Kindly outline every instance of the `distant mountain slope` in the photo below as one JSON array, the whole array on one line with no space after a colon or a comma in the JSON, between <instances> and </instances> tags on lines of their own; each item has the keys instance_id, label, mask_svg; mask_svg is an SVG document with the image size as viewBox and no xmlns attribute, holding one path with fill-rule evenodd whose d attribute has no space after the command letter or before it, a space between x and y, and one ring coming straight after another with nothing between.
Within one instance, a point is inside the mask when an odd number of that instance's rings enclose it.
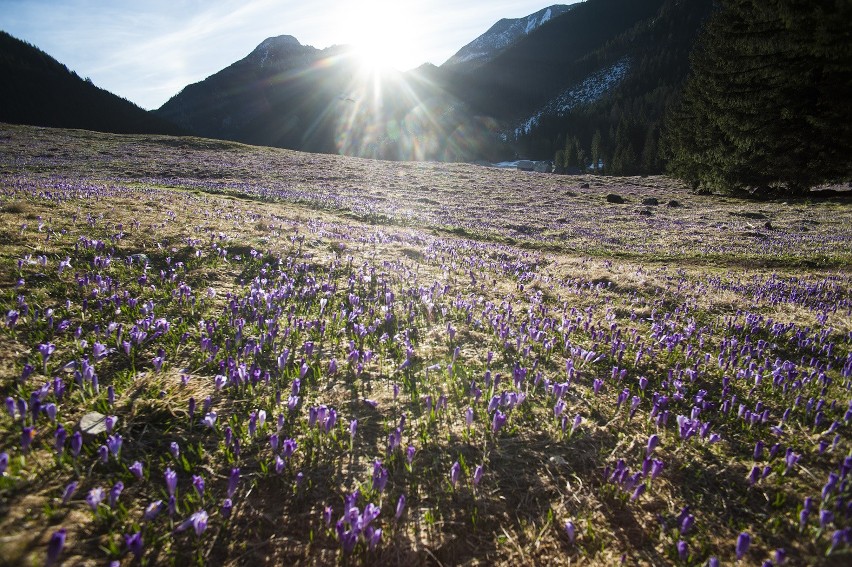
<instances>
[{"instance_id":1,"label":"distant mountain slope","mask_svg":"<svg viewBox=\"0 0 852 567\"><path fill-rule=\"evenodd\" d=\"M483 34L462 48L442 65L443 68L468 69L486 63L525 36L530 34L546 23L572 9L575 5L553 5L522 18L508 19L502 19L496 23Z\"/></svg>"},{"instance_id":2,"label":"distant mountain slope","mask_svg":"<svg viewBox=\"0 0 852 567\"><path fill-rule=\"evenodd\" d=\"M689 67L688 55L714 0L589 0L569 6L554 5L518 20L502 20L440 67L428 64L407 73L367 74L347 47L336 46L322 50L302 45L290 35L266 39L243 59L200 82L188 86L154 112L198 135L301 150L393 159L485 160L499 161L520 153L536 159L550 159L570 141L570 162L587 163L593 153L609 164L626 164L620 172L660 168L655 146L665 111L679 92ZM601 140L592 152L594 134Z\"/></svg>"},{"instance_id":3,"label":"distant mountain slope","mask_svg":"<svg viewBox=\"0 0 852 567\"><path fill-rule=\"evenodd\" d=\"M278 136L271 134L260 139L252 139L245 131L254 121L284 100L298 99L291 109L285 111L286 116L297 115L300 106L308 106L320 99L333 98L340 89L337 85L317 85L309 69L327 56L333 56L310 46L303 46L292 35L266 39L247 56L202 81L189 85L154 112L158 115L175 123L197 135L276 145L280 137L287 137L292 133L282 130ZM294 116L293 129L299 127ZM308 85L317 89L303 88Z\"/></svg>"},{"instance_id":4,"label":"distant mountain slope","mask_svg":"<svg viewBox=\"0 0 852 567\"><path fill-rule=\"evenodd\" d=\"M310 151L392 159L467 159L472 153L467 149L480 140L482 129L473 124L462 103L446 96L433 79L435 67L423 67L406 75L396 72L376 73L366 70L346 46L336 46L322 50L302 45L291 35L266 39L246 57L202 81L188 86L154 112L201 136L229 139L247 143Z\"/></svg>"},{"instance_id":5,"label":"distant mountain slope","mask_svg":"<svg viewBox=\"0 0 852 567\"><path fill-rule=\"evenodd\" d=\"M535 159L553 159L558 149L569 157L562 166L569 169L586 167L590 163L603 163L609 171L625 174L660 171L662 166L657 146L664 116L679 94L689 70L689 57L701 29L712 9L714 0L587 0L518 41L485 64L459 73L443 67L445 88L466 103L474 112L491 117L504 125L504 137L517 153Z\"/></svg>"},{"instance_id":6,"label":"distant mountain slope","mask_svg":"<svg viewBox=\"0 0 852 567\"><path fill-rule=\"evenodd\" d=\"M521 39L484 64L474 69L465 70L450 79L457 93L483 113L503 119L528 116L566 88L614 61L601 62L590 56L644 20L654 18L666 0L589 0L573 6L571 10Z\"/></svg>"},{"instance_id":7,"label":"distant mountain slope","mask_svg":"<svg viewBox=\"0 0 852 567\"><path fill-rule=\"evenodd\" d=\"M145 133L178 134L183 133L177 126L153 115L130 102L94 85L90 81L82 79L64 65L37 48L0 30L0 121L4 122L54 127L77 128L116 133Z\"/></svg>"}]
</instances>

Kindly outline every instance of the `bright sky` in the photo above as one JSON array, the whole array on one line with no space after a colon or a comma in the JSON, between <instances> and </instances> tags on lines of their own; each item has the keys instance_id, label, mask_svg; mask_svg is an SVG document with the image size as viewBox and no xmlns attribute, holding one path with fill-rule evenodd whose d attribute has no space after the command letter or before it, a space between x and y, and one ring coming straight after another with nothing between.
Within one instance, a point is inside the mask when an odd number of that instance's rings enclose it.
<instances>
[{"instance_id":1,"label":"bright sky","mask_svg":"<svg viewBox=\"0 0 852 567\"><path fill-rule=\"evenodd\" d=\"M45 51L82 77L90 77L94 83L147 109L157 108L186 85L197 82L247 55L268 36L293 35L303 44L323 49L332 45L350 44L402 71L430 62L439 65L502 18L520 18L555 3L570 4L578 0L364 0L359 2L335 0L0 0L0 29Z\"/></svg>"}]
</instances>

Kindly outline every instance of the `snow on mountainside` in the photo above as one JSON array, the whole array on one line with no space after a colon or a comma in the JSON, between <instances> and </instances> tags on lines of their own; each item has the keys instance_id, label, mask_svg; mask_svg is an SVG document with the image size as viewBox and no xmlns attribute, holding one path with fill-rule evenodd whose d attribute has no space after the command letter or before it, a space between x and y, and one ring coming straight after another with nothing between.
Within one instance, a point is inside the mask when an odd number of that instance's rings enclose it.
<instances>
[{"instance_id":1,"label":"snow on mountainside","mask_svg":"<svg viewBox=\"0 0 852 567\"><path fill-rule=\"evenodd\" d=\"M587 77L581 82L570 87L549 102L521 124L515 131L516 136L522 135L529 132L532 128L538 124L542 116L564 113L578 106L592 103L598 100L623 80L630 68L630 57L623 57L609 67L600 70Z\"/></svg>"},{"instance_id":2,"label":"snow on mountainside","mask_svg":"<svg viewBox=\"0 0 852 567\"><path fill-rule=\"evenodd\" d=\"M554 5L522 18L512 19L502 19L492 26L488 31L465 46L443 64L442 67L450 67L473 64L482 64L492 59L502 51L523 37L531 33L548 21L563 14L571 9L574 5Z\"/></svg>"}]
</instances>

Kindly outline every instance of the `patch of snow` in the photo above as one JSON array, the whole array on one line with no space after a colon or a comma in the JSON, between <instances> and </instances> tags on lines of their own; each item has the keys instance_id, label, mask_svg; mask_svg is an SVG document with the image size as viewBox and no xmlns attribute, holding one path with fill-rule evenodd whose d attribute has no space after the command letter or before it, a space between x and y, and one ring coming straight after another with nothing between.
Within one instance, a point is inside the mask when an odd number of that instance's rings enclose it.
<instances>
[{"instance_id":1,"label":"patch of snow","mask_svg":"<svg viewBox=\"0 0 852 567\"><path fill-rule=\"evenodd\" d=\"M456 63L461 63L482 58L488 57L489 53L485 51L472 51L472 52L465 54L461 56L456 59Z\"/></svg>"},{"instance_id":2,"label":"patch of snow","mask_svg":"<svg viewBox=\"0 0 852 567\"><path fill-rule=\"evenodd\" d=\"M518 163L518 161L506 161L502 162L494 163L493 166L499 168L511 168L513 169L517 167Z\"/></svg>"},{"instance_id":3,"label":"patch of snow","mask_svg":"<svg viewBox=\"0 0 852 567\"><path fill-rule=\"evenodd\" d=\"M542 116L546 114L562 114L578 106L589 104L598 100L623 80L630 68L630 57L624 57L611 66L600 70L584 79L581 83L576 84L562 92L534 114L518 126L515 130L516 137L527 133L538 124Z\"/></svg>"}]
</instances>

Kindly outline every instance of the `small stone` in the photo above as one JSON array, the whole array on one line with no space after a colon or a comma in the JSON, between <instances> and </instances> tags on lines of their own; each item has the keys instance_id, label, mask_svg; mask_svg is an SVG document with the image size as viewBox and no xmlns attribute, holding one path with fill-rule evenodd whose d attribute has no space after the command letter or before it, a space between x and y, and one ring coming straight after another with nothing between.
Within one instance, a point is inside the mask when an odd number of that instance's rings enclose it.
<instances>
[{"instance_id":1,"label":"small stone","mask_svg":"<svg viewBox=\"0 0 852 567\"><path fill-rule=\"evenodd\" d=\"M589 184L590 183L584 183L580 185L581 190L582 189L588 189L590 187Z\"/></svg>"},{"instance_id":2,"label":"small stone","mask_svg":"<svg viewBox=\"0 0 852 567\"><path fill-rule=\"evenodd\" d=\"M81 419L79 425L79 429L84 435L93 437L106 432L106 427L105 420L106 416L98 412L91 412L84 415Z\"/></svg>"},{"instance_id":3,"label":"small stone","mask_svg":"<svg viewBox=\"0 0 852 567\"><path fill-rule=\"evenodd\" d=\"M659 205L659 201L657 198L653 197L649 197L644 199L643 198L642 204L646 206L657 206Z\"/></svg>"},{"instance_id":4,"label":"small stone","mask_svg":"<svg viewBox=\"0 0 852 567\"><path fill-rule=\"evenodd\" d=\"M624 198L619 195L615 194L608 194L606 197L606 201L609 203L618 204L622 204L626 202Z\"/></svg>"},{"instance_id":5,"label":"small stone","mask_svg":"<svg viewBox=\"0 0 852 567\"><path fill-rule=\"evenodd\" d=\"M673 208L680 207L681 205L681 203L679 201L675 200L670 200L669 202L668 200L667 206Z\"/></svg>"}]
</instances>

